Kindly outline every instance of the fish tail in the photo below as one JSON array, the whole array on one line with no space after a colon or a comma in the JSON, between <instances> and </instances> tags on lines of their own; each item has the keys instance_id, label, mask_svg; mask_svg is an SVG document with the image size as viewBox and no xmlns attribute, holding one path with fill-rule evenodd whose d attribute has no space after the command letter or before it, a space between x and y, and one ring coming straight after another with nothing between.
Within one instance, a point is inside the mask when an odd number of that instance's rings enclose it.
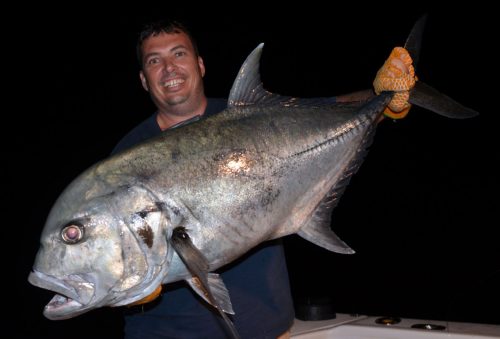
<instances>
[{"instance_id":1,"label":"fish tail","mask_svg":"<svg viewBox=\"0 0 500 339\"><path fill-rule=\"evenodd\" d=\"M413 104L449 118L460 119L470 118L478 115L478 112L461 104L423 82L419 80L415 74L420 54L423 33L428 15L423 15L414 25L406 41L404 47L395 47L387 60L378 72L373 85L376 93L378 94L389 89L394 92L392 100L384 111L384 115L393 119L400 119L405 117Z\"/></svg>"}]
</instances>

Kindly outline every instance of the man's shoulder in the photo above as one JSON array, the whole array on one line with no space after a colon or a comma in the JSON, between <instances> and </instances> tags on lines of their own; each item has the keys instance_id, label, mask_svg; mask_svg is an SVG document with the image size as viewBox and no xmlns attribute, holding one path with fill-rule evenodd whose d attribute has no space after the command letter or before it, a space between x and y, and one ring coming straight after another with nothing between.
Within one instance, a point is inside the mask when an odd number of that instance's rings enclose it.
<instances>
[{"instance_id":1,"label":"man's shoulder","mask_svg":"<svg viewBox=\"0 0 500 339\"><path fill-rule=\"evenodd\" d=\"M118 143L113 150L111 154L113 154L126 149L161 133L161 131L156 119L156 113L155 113L143 121L124 136ZM218 113L227 108L227 98L207 98L207 107L204 115L207 117Z\"/></svg>"},{"instance_id":2,"label":"man's shoulder","mask_svg":"<svg viewBox=\"0 0 500 339\"><path fill-rule=\"evenodd\" d=\"M205 116L210 116L220 112L227 108L227 99L225 98L207 98L207 107L205 111Z\"/></svg>"},{"instance_id":3,"label":"man's shoulder","mask_svg":"<svg viewBox=\"0 0 500 339\"><path fill-rule=\"evenodd\" d=\"M156 135L161 132L156 119L156 113L155 113L143 121L135 127L122 138L115 147L111 153L114 154L150 138Z\"/></svg>"}]
</instances>

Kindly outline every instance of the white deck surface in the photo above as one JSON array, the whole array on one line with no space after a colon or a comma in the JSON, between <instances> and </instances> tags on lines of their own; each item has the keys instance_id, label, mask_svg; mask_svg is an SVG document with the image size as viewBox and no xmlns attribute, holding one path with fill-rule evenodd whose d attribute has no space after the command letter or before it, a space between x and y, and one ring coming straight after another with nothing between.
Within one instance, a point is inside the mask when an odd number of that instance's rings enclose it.
<instances>
[{"instance_id":1,"label":"white deck surface","mask_svg":"<svg viewBox=\"0 0 500 339\"><path fill-rule=\"evenodd\" d=\"M353 316L345 314L337 314L336 319L317 321L303 321L296 319L292 328L292 338L297 339L325 339L329 338L342 339L365 339L385 338L389 339L394 338L408 339L431 338L458 338L462 339L475 338L481 339L500 338L500 325L454 322L401 318L401 322L391 325L378 324L374 321L380 317L358 316ZM419 329L410 327L415 324L421 324L438 325L445 326L444 330Z\"/></svg>"}]
</instances>

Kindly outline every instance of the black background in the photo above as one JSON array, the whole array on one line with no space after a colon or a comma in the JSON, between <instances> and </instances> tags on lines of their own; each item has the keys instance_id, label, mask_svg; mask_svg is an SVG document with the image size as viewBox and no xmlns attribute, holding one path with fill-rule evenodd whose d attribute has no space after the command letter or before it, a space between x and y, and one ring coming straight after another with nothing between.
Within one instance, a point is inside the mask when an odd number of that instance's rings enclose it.
<instances>
[{"instance_id":1,"label":"black background","mask_svg":"<svg viewBox=\"0 0 500 339\"><path fill-rule=\"evenodd\" d=\"M242 3L242 8L227 6L156 6L107 9L95 8L30 8L29 13L19 10L7 31L14 44L6 43L8 61L5 68L15 74L4 80L14 92L15 107L7 117L5 135L12 132L4 147L8 204L6 229L14 233L5 239L17 249L5 258L15 262L14 295L8 306L15 319L17 337L79 338L94 337L121 338L121 323L115 310L107 308L93 311L74 319L56 322L45 319L41 311L53 294L28 284L26 280L38 248L39 236L50 208L65 186L84 169L106 156L124 134L155 110L148 96L140 86L135 51L136 34L143 22L173 16L186 21L196 37L207 69L205 83L208 96L226 97L236 73L249 52L261 42L265 43L261 70L265 88L281 94L307 97L336 95L370 87L376 72L394 46L403 44L414 22L424 13L429 14L418 71L420 79L482 114L471 120L451 120L414 106L406 119L395 122L387 120L381 124L366 160L351 182L334 213L332 227L357 253L351 256L330 253L295 236L285 238L293 294L297 300L329 298L340 312L500 324L499 302L500 268L497 231L498 199L497 100L488 83L497 81L497 58L491 49L494 21L490 21L489 9L478 5L438 9L426 6L402 8L387 3L374 7L304 4L271 9L264 5Z\"/></svg>"}]
</instances>

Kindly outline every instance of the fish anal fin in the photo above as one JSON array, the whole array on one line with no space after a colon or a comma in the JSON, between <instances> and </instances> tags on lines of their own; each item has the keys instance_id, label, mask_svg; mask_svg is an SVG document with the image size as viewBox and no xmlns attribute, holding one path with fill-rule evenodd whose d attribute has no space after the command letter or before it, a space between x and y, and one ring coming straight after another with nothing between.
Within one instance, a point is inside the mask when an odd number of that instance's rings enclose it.
<instances>
[{"instance_id":1,"label":"fish anal fin","mask_svg":"<svg viewBox=\"0 0 500 339\"><path fill-rule=\"evenodd\" d=\"M337 183L321 201L316 208L308 222L296 233L301 237L319 246L331 251L344 254L351 254L356 253L332 231L331 224L332 212L349 183L352 176L359 168L365 157L367 150L373 139L373 131L368 131L367 136L362 144L359 148L356 155L345 169L341 178Z\"/></svg>"},{"instance_id":2,"label":"fish anal fin","mask_svg":"<svg viewBox=\"0 0 500 339\"><path fill-rule=\"evenodd\" d=\"M351 178L357 171L364 160L369 148L372 143L375 132L375 126L371 126L373 127L366 130L365 135L354 156L342 172L342 176L323 198L315 209L310 218L301 228L297 233L301 237L319 246L331 251L344 254L351 254L356 253L331 230L331 224L332 212L349 183ZM374 112L381 112L390 100L392 96L392 92L383 92L358 110L362 113L372 116Z\"/></svg>"},{"instance_id":3,"label":"fish anal fin","mask_svg":"<svg viewBox=\"0 0 500 339\"><path fill-rule=\"evenodd\" d=\"M351 248L344 242L331 230L329 222L321 221L317 220L314 218L307 222L300 230L297 234L303 238L311 242L316 245L320 246L330 251L345 254L352 254L356 252Z\"/></svg>"}]
</instances>

